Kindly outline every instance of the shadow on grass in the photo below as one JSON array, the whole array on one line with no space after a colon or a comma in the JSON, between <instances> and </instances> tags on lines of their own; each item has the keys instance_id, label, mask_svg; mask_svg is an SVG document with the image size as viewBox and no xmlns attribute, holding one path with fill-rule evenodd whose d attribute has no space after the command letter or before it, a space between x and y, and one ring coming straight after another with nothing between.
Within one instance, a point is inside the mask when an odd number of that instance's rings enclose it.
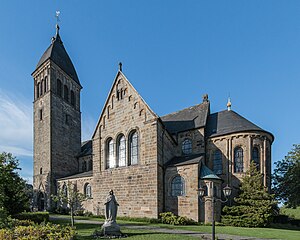
<instances>
[{"instance_id":1,"label":"shadow on grass","mask_svg":"<svg viewBox=\"0 0 300 240\"><path fill-rule=\"evenodd\" d=\"M300 230L300 227L295 225L289 224L273 223L268 227L271 228L279 229L292 230Z\"/></svg>"}]
</instances>

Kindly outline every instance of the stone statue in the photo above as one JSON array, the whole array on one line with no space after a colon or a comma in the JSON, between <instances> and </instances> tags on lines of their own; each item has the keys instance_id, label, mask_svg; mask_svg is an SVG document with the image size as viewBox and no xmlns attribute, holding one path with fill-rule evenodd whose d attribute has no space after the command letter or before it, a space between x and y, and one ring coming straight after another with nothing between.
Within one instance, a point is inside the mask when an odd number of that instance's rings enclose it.
<instances>
[{"instance_id":1,"label":"stone statue","mask_svg":"<svg viewBox=\"0 0 300 240\"><path fill-rule=\"evenodd\" d=\"M116 223L117 211L119 205L116 200L113 190L111 189L109 192L109 194L106 199L104 204L105 206L105 218L106 218L104 223L102 226L101 231L101 235L99 236L123 236L123 234L121 233L119 225Z\"/></svg>"},{"instance_id":2,"label":"stone statue","mask_svg":"<svg viewBox=\"0 0 300 240\"><path fill-rule=\"evenodd\" d=\"M117 211L119 204L117 202L112 189L109 192L109 194L106 199L105 206L105 218L106 218L105 222L116 222Z\"/></svg>"}]
</instances>

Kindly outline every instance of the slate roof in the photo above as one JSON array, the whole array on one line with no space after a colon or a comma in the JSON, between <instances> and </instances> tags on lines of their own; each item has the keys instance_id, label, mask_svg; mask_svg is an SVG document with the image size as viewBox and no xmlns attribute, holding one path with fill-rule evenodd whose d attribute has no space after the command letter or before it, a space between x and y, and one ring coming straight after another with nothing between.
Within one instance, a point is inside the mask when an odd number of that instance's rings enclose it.
<instances>
[{"instance_id":1,"label":"slate roof","mask_svg":"<svg viewBox=\"0 0 300 240\"><path fill-rule=\"evenodd\" d=\"M207 121L206 134L207 137L212 137L224 135L238 132L253 131L261 131L269 133L273 138L274 138L272 134L264 130L243 117L237 113L231 110L230 111L226 110L223 111L211 114L209 116Z\"/></svg>"},{"instance_id":2,"label":"slate roof","mask_svg":"<svg viewBox=\"0 0 300 240\"><path fill-rule=\"evenodd\" d=\"M77 157L81 157L89 155L92 155L93 151L92 146L92 140L87 140L89 141L82 142L81 148L81 152L80 153Z\"/></svg>"},{"instance_id":3,"label":"slate roof","mask_svg":"<svg viewBox=\"0 0 300 240\"><path fill-rule=\"evenodd\" d=\"M93 176L93 171L86 171L88 172L84 172L72 175L58 179L59 180L67 180L76 178L91 177Z\"/></svg>"},{"instance_id":4,"label":"slate roof","mask_svg":"<svg viewBox=\"0 0 300 240\"><path fill-rule=\"evenodd\" d=\"M210 169L204 164L201 165L200 174L200 178L203 179L208 179L221 180L221 178L219 177Z\"/></svg>"},{"instance_id":5,"label":"slate roof","mask_svg":"<svg viewBox=\"0 0 300 240\"><path fill-rule=\"evenodd\" d=\"M178 156L173 158L165 164L166 167L175 166L187 165L192 164L198 163L204 159L204 154L193 154L195 155Z\"/></svg>"},{"instance_id":6,"label":"slate roof","mask_svg":"<svg viewBox=\"0 0 300 240\"><path fill-rule=\"evenodd\" d=\"M161 117L161 119L166 128L171 134L175 134L179 132L186 131L192 129L203 127L206 125L206 120L209 113L209 102L203 102L203 103L175 112Z\"/></svg>"},{"instance_id":7,"label":"slate roof","mask_svg":"<svg viewBox=\"0 0 300 240\"><path fill-rule=\"evenodd\" d=\"M44 53L38 63L36 67L37 70L46 60L50 59L56 64L64 71L76 82L81 86L76 71L72 62L64 47L63 43L61 40L59 33L57 33L55 37L54 36L51 44Z\"/></svg>"}]
</instances>

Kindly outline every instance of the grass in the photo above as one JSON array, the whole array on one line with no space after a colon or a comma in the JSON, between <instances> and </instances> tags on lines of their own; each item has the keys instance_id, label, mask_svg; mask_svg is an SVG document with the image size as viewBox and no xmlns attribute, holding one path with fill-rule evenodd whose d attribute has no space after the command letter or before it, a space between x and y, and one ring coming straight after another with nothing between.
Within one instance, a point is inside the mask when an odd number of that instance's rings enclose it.
<instances>
[{"instance_id":1,"label":"grass","mask_svg":"<svg viewBox=\"0 0 300 240\"><path fill-rule=\"evenodd\" d=\"M260 238L282 239L291 240L300 240L300 230L292 230L272 228L244 228L225 226L216 226L216 234L224 234L244 236L248 236ZM122 232L128 235L128 239L169 239L196 239L192 237L180 234L174 235L176 234L157 233L153 231L149 230L143 230L131 229L122 227ZM139 225L153 226L171 229L176 229L192 231L204 233L211 233L211 226L197 225L181 226L177 226L162 224L152 224L144 222L136 222L130 221L118 220L118 224ZM95 224L90 224L76 223L77 230L79 239L85 240L86 239L93 239L91 235L96 228L100 228L100 222L103 222L103 219L87 217L76 217L76 219L98 221L99 225ZM69 221L62 220L58 220L57 223L69 223Z\"/></svg>"},{"instance_id":2,"label":"grass","mask_svg":"<svg viewBox=\"0 0 300 240\"><path fill-rule=\"evenodd\" d=\"M280 213L283 214L287 215L292 218L299 219L300 221L300 206L296 208L295 209L291 208L282 207L280 210Z\"/></svg>"}]
</instances>

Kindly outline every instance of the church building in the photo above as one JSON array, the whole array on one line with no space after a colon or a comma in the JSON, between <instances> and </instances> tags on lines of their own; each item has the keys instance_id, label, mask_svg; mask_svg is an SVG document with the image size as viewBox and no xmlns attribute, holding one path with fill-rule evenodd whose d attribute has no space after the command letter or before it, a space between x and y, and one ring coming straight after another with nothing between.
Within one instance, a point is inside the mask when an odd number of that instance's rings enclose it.
<instances>
[{"instance_id":1,"label":"church building","mask_svg":"<svg viewBox=\"0 0 300 240\"><path fill-rule=\"evenodd\" d=\"M55 206L50 197L57 192L58 187L67 188L69 182L88 198L83 203L83 209L97 215L103 215L105 197L112 188L119 204L118 216L158 218L159 213L170 211L178 215L187 217L197 221L211 222L211 202L201 202L196 191L201 187L206 189L205 199L214 195L223 199L222 190L227 185L232 188L232 197L238 193L240 181L249 167L251 161L255 162L263 177L263 182L266 189L270 189L271 163L271 146L275 136L259 127L232 110L230 100L225 111L211 113L208 95L204 95L201 103L163 116L158 116L143 99L122 71L122 64L117 72L104 105L98 121L90 140L81 143L81 120L80 97L82 86L71 60L66 51L59 33L59 25L50 45L41 57L32 75L34 82L34 168L33 185L36 192L35 205L37 210L51 210ZM221 208L220 203L216 203L216 220L220 220Z\"/></svg>"}]
</instances>

